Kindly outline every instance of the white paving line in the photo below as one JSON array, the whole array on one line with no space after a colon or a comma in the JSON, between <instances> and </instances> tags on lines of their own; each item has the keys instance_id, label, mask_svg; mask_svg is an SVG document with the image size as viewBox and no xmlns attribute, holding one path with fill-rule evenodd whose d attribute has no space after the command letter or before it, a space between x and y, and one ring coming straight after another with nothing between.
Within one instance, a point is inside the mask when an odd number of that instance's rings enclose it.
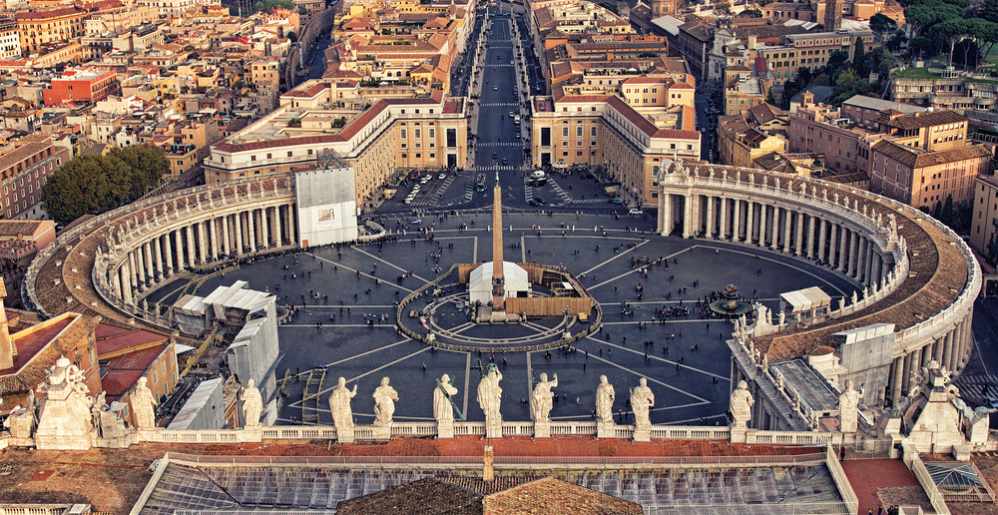
<instances>
[{"instance_id":1,"label":"white paving line","mask_svg":"<svg viewBox=\"0 0 998 515\"><path fill-rule=\"evenodd\" d=\"M691 418L682 420L666 422L664 425L677 425L685 423L694 421L707 420L714 418L727 417L726 412L717 414L700 417Z\"/></svg>"},{"instance_id":2,"label":"white paving line","mask_svg":"<svg viewBox=\"0 0 998 515\"><path fill-rule=\"evenodd\" d=\"M472 263L477 263L478 261L478 237L474 235L473 246L473 252Z\"/></svg>"},{"instance_id":3,"label":"white paving line","mask_svg":"<svg viewBox=\"0 0 998 515\"><path fill-rule=\"evenodd\" d=\"M601 262L587 270L584 271L577 275L577 277L581 277L604 266L609 263L641 247L645 245L651 241L649 240L642 240L641 242L634 246Z\"/></svg>"},{"instance_id":4,"label":"white paving line","mask_svg":"<svg viewBox=\"0 0 998 515\"><path fill-rule=\"evenodd\" d=\"M753 257L790 268L809 276L825 284L843 296L847 294L832 283L824 278L816 274L790 263L761 254L754 253L710 245L701 245L697 244L692 248L700 247L705 248Z\"/></svg>"},{"instance_id":5,"label":"white paving line","mask_svg":"<svg viewBox=\"0 0 998 515\"><path fill-rule=\"evenodd\" d=\"M659 380L652 377L649 377L634 370L609 360L590 353L589 356L594 359L605 363L640 377L644 377L650 382L657 384L666 388L693 398L700 402L698 404L709 404L710 401L697 395Z\"/></svg>"},{"instance_id":6,"label":"white paving line","mask_svg":"<svg viewBox=\"0 0 998 515\"><path fill-rule=\"evenodd\" d=\"M676 320L653 320L631 321L603 322L603 325L637 325L644 323L651 326L658 325L669 324L692 323L717 322L727 322L727 320L719 319L678 319Z\"/></svg>"},{"instance_id":7,"label":"white paving line","mask_svg":"<svg viewBox=\"0 0 998 515\"><path fill-rule=\"evenodd\" d=\"M635 305L662 304L694 304L703 299L678 299L676 300L657 300L635 301L629 301L625 303L630 306ZM601 302L600 306L619 306L625 304L624 302ZM754 299L757 301L763 302L780 300L780 298L770 297L772 298L764 298ZM725 320L716 319L720 322Z\"/></svg>"},{"instance_id":8,"label":"white paving line","mask_svg":"<svg viewBox=\"0 0 998 515\"><path fill-rule=\"evenodd\" d=\"M618 275L595 285L585 288L590 291L615 281L619 279L638 272L649 266L647 264L632 270ZM671 259L698 247L695 244L694 246L675 252L664 257L664 259Z\"/></svg>"},{"instance_id":9,"label":"white paving line","mask_svg":"<svg viewBox=\"0 0 998 515\"><path fill-rule=\"evenodd\" d=\"M411 272L380 257L363 250L356 246L351 246L351 248L369 257L401 272L406 273ZM429 283L430 281L422 277L414 272L412 272L411 276L421 280L425 283Z\"/></svg>"},{"instance_id":10,"label":"white paving line","mask_svg":"<svg viewBox=\"0 0 998 515\"><path fill-rule=\"evenodd\" d=\"M347 304L340 305L336 304L332 305L316 305L304 304L306 305L296 304L295 308L316 309L325 309L348 308L380 309L390 309L395 308L395 305L369 305Z\"/></svg>"},{"instance_id":11,"label":"white paving line","mask_svg":"<svg viewBox=\"0 0 998 515\"><path fill-rule=\"evenodd\" d=\"M985 375L991 375L981 353L981 349L976 338L973 333L973 329L971 326L971 338L977 351L978 358L983 368Z\"/></svg>"},{"instance_id":12,"label":"white paving line","mask_svg":"<svg viewBox=\"0 0 998 515\"><path fill-rule=\"evenodd\" d=\"M463 408L462 412L464 415L464 420L467 420L468 412L471 365L471 353L467 351L466 356L465 377L463 395Z\"/></svg>"},{"instance_id":13,"label":"white paving line","mask_svg":"<svg viewBox=\"0 0 998 515\"><path fill-rule=\"evenodd\" d=\"M580 235L572 234L573 231L559 227L553 228L542 228L541 231L567 231L570 233L564 236L559 235L544 235L538 236L535 229L524 229L524 231L532 232L534 234L527 234L527 236L544 239L595 239L599 241L606 241L610 240L638 242L646 242L651 241L646 239L630 237L610 236L605 238L597 234L591 235ZM588 229L582 230L577 228L575 233L588 231Z\"/></svg>"},{"instance_id":14,"label":"white paving line","mask_svg":"<svg viewBox=\"0 0 998 515\"><path fill-rule=\"evenodd\" d=\"M364 327L383 328L392 328L396 326L393 324L374 324L370 325L366 324L335 324L321 323L317 326L320 328L360 328ZM316 328L317 324L287 324L279 326L283 328Z\"/></svg>"},{"instance_id":15,"label":"white paving line","mask_svg":"<svg viewBox=\"0 0 998 515\"><path fill-rule=\"evenodd\" d=\"M650 409L650 412L661 412L678 409L701 406L704 405L704 402L694 402L692 403L687 403L678 405L657 407ZM590 413L586 414L561 416L555 416L549 417L553 420L589 419L594 416ZM633 414L633 411L624 411L621 413L629 414ZM677 422L670 422L660 423L663 424L674 424ZM619 413L621 412L615 411L613 413Z\"/></svg>"},{"instance_id":16,"label":"white paving line","mask_svg":"<svg viewBox=\"0 0 998 515\"><path fill-rule=\"evenodd\" d=\"M527 261L526 256L526 252L525 235L521 235L520 239L521 255L521 262L526 263Z\"/></svg>"},{"instance_id":17,"label":"white paving line","mask_svg":"<svg viewBox=\"0 0 998 515\"><path fill-rule=\"evenodd\" d=\"M396 284L388 280L371 275L321 256L320 256L310 252L305 253L311 255L318 259L322 260L349 271L357 273L361 276L381 281L380 283L411 293L413 292L413 290Z\"/></svg>"},{"instance_id":18,"label":"white paving line","mask_svg":"<svg viewBox=\"0 0 998 515\"><path fill-rule=\"evenodd\" d=\"M650 359L668 364L673 366L677 365L682 368L704 375L710 376L726 382L730 382L730 378L723 376L701 369L654 355L652 351L646 355ZM645 352L612 343L593 336L587 338L595 342L639 355L644 356ZM591 351L588 356L593 357Z\"/></svg>"},{"instance_id":19,"label":"white paving line","mask_svg":"<svg viewBox=\"0 0 998 515\"><path fill-rule=\"evenodd\" d=\"M430 350L430 347L426 346L416 351L399 358L386 363L380 366L363 373L357 376L347 379L347 385L367 376L378 372L382 370L406 360L410 358ZM322 395L333 390L334 387L330 387L320 391L315 395Z\"/></svg>"},{"instance_id":20,"label":"white paving line","mask_svg":"<svg viewBox=\"0 0 998 515\"><path fill-rule=\"evenodd\" d=\"M533 384L532 363L531 356L532 352L526 352L526 360L527 384L528 388L527 395L527 399L532 399Z\"/></svg>"},{"instance_id":21,"label":"white paving line","mask_svg":"<svg viewBox=\"0 0 998 515\"><path fill-rule=\"evenodd\" d=\"M372 354L384 350L406 343L411 341L411 338L406 338L387 345L373 349L332 362L323 365L318 368L327 368L341 364L354 359Z\"/></svg>"}]
</instances>

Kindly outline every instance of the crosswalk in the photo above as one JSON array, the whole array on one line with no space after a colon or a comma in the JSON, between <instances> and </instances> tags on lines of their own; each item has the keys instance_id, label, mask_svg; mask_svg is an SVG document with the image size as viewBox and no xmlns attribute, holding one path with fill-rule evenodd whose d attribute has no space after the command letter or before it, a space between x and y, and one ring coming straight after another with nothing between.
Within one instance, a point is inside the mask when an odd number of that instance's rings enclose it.
<instances>
[{"instance_id":1,"label":"crosswalk","mask_svg":"<svg viewBox=\"0 0 998 515\"><path fill-rule=\"evenodd\" d=\"M555 193L561 201L562 204L567 204L572 202L572 199L564 190L554 179L549 177L548 181Z\"/></svg>"},{"instance_id":2,"label":"crosswalk","mask_svg":"<svg viewBox=\"0 0 998 515\"><path fill-rule=\"evenodd\" d=\"M479 105L483 108L492 107L517 107L519 103L515 102L486 102Z\"/></svg>"},{"instance_id":3,"label":"crosswalk","mask_svg":"<svg viewBox=\"0 0 998 515\"><path fill-rule=\"evenodd\" d=\"M493 165L476 166L475 170L479 172L485 172L508 171L519 171L526 170L526 167L519 165L511 165L491 164Z\"/></svg>"}]
</instances>

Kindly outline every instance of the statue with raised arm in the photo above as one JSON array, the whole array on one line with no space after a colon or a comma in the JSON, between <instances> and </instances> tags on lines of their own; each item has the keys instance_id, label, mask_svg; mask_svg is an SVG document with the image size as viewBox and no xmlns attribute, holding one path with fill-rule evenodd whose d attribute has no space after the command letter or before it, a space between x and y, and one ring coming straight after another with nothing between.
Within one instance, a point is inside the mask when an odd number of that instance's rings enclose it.
<instances>
[{"instance_id":1,"label":"statue with raised arm","mask_svg":"<svg viewBox=\"0 0 998 515\"><path fill-rule=\"evenodd\" d=\"M606 375L600 375L599 382L596 392L596 416L597 422L607 424L613 424L613 404L615 400L615 390L612 384L609 383Z\"/></svg>"},{"instance_id":2,"label":"statue with raised arm","mask_svg":"<svg viewBox=\"0 0 998 515\"><path fill-rule=\"evenodd\" d=\"M255 379L249 378L242 392L242 404L244 428L258 428L260 425L260 420L263 408L263 403L261 394L255 383Z\"/></svg>"},{"instance_id":3,"label":"statue with raised arm","mask_svg":"<svg viewBox=\"0 0 998 515\"><path fill-rule=\"evenodd\" d=\"M389 377L383 377L379 385L373 393L375 418L374 423L375 426L386 427L391 425L395 408L395 402L399 399L397 391L391 386Z\"/></svg>"},{"instance_id":4,"label":"statue with raised arm","mask_svg":"<svg viewBox=\"0 0 998 515\"><path fill-rule=\"evenodd\" d=\"M639 379L639 386L631 389L630 394L630 402L634 417L634 421L635 429L647 429L651 427L650 416L650 409L655 405L655 398L653 392L647 384L647 380L644 376Z\"/></svg>"},{"instance_id":5,"label":"statue with raised arm","mask_svg":"<svg viewBox=\"0 0 998 515\"><path fill-rule=\"evenodd\" d=\"M502 435L501 425L502 421L500 409L501 404L502 390L500 383L502 379L502 374L494 363L490 363L486 368L478 386L477 399L479 405L485 416L486 436L490 438L501 437Z\"/></svg>"},{"instance_id":6,"label":"statue with raised arm","mask_svg":"<svg viewBox=\"0 0 998 515\"><path fill-rule=\"evenodd\" d=\"M535 385L531 396L532 414L534 422L546 422L550 421L550 413L553 407L553 394L552 389L558 387L558 378L556 373L550 382L546 373L542 372L539 377L539 381Z\"/></svg>"},{"instance_id":7,"label":"statue with raised arm","mask_svg":"<svg viewBox=\"0 0 998 515\"><path fill-rule=\"evenodd\" d=\"M343 377L339 377L337 383L332 392L329 399L330 413L339 438L341 432L348 432L351 442L354 426L351 404L352 399L357 395L357 387L356 383L351 391L346 385L346 379Z\"/></svg>"},{"instance_id":8,"label":"statue with raised arm","mask_svg":"<svg viewBox=\"0 0 998 515\"><path fill-rule=\"evenodd\" d=\"M454 434L454 408L451 398L458 393L457 388L450 384L450 378L448 374L443 374L438 380L433 393L433 415L437 423L437 438L452 438Z\"/></svg>"},{"instance_id":9,"label":"statue with raised arm","mask_svg":"<svg viewBox=\"0 0 998 515\"><path fill-rule=\"evenodd\" d=\"M746 428L751 418L754 399L748 388L747 382L741 379L736 388L732 393L730 399L730 405L729 409L732 417L733 427L742 429Z\"/></svg>"},{"instance_id":10,"label":"statue with raised arm","mask_svg":"<svg viewBox=\"0 0 998 515\"><path fill-rule=\"evenodd\" d=\"M136 428L140 430L153 429L156 427L155 409L158 403L154 395L147 385L147 378L143 376L139 378L133 391L129 397L131 407Z\"/></svg>"}]
</instances>

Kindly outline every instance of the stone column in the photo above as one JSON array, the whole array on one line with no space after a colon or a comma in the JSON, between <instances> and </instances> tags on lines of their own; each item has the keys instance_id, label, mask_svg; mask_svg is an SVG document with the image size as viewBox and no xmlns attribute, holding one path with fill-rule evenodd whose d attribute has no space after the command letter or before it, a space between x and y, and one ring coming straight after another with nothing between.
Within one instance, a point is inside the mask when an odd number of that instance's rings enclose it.
<instances>
[{"instance_id":1,"label":"stone column","mask_svg":"<svg viewBox=\"0 0 998 515\"><path fill-rule=\"evenodd\" d=\"M837 270L840 272L845 273L848 267L849 257L847 253L851 231L843 225L839 225L839 253L837 259Z\"/></svg>"},{"instance_id":2,"label":"stone column","mask_svg":"<svg viewBox=\"0 0 998 515\"><path fill-rule=\"evenodd\" d=\"M804 234L805 216L802 211L797 211L796 216L797 220L796 233L796 241L795 256L802 256L804 252Z\"/></svg>"},{"instance_id":3,"label":"stone column","mask_svg":"<svg viewBox=\"0 0 998 515\"><path fill-rule=\"evenodd\" d=\"M943 360L941 364L949 370L953 370L952 365L954 361L954 330L951 330L946 333L944 337L944 349Z\"/></svg>"},{"instance_id":4,"label":"stone column","mask_svg":"<svg viewBox=\"0 0 998 515\"><path fill-rule=\"evenodd\" d=\"M741 241L741 210L742 200L735 198L733 201L733 225L731 233L731 241L736 242Z\"/></svg>"},{"instance_id":5,"label":"stone column","mask_svg":"<svg viewBox=\"0 0 998 515\"><path fill-rule=\"evenodd\" d=\"M142 246L144 258L146 284L151 286L155 281L155 270L153 265L152 246L150 242L146 241Z\"/></svg>"},{"instance_id":6,"label":"stone column","mask_svg":"<svg viewBox=\"0 0 998 515\"><path fill-rule=\"evenodd\" d=\"M785 254L789 254L791 250L791 236L793 213L789 208L784 209L785 214L784 219L784 230L783 251Z\"/></svg>"},{"instance_id":7,"label":"stone column","mask_svg":"<svg viewBox=\"0 0 998 515\"><path fill-rule=\"evenodd\" d=\"M828 227L829 237L827 259L827 264L829 268L834 268L838 265L838 260L836 252L838 241L838 236L841 228L836 224L831 224L830 221Z\"/></svg>"},{"instance_id":8,"label":"stone column","mask_svg":"<svg viewBox=\"0 0 998 515\"><path fill-rule=\"evenodd\" d=\"M815 224L816 218L811 214L808 218L808 236L807 257L813 259L815 258L815 254L817 247L815 239L816 235L816 229Z\"/></svg>"},{"instance_id":9,"label":"stone column","mask_svg":"<svg viewBox=\"0 0 998 515\"><path fill-rule=\"evenodd\" d=\"M771 236L770 247L773 251L778 250L779 242L779 228L780 214L781 208L775 204L772 207L772 213L770 237Z\"/></svg>"},{"instance_id":10,"label":"stone column","mask_svg":"<svg viewBox=\"0 0 998 515\"><path fill-rule=\"evenodd\" d=\"M237 256L242 256L245 248L244 241L244 228L242 220L242 212L234 212L235 230L235 252Z\"/></svg>"},{"instance_id":11,"label":"stone column","mask_svg":"<svg viewBox=\"0 0 998 515\"><path fill-rule=\"evenodd\" d=\"M720 199L720 210L719 239L724 240L728 239L728 226L729 216L728 209L729 199L722 196Z\"/></svg>"},{"instance_id":12,"label":"stone column","mask_svg":"<svg viewBox=\"0 0 998 515\"><path fill-rule=\"evenodd\" d=\"M766 246L767 216L768 206L764 203L759 203L759 216L758 227L759 231L758 236L758 246L763 248Z\"/></svg>"},{"instance_id":13,"label":"stone column","mask_svg":"<svg viewBox=\"0 0 998 515\"><path fill-rule=\"evenodd\" d=\"M288 229L288 240L292 246L298 247L299 239L297 233L297 229L296 214L292 205L288 205L287 214L287 221L286 225Z\"/></svg>"},{"instance_id":14,"label":"stone column","mask_svg":"<svg viewBox=\"0 0 998 515\"><path fill-rule=\"evenodd\" d=\"M282 221L281 206L275 206L273 218L273 222L275 242L276 246L279 247L283 246L284 242L282 232L281 219Z\"/></svg>"},{"instance_id":15,"label":"stone column","mask_svg":"<svg viewBox=\"0 0 998 515\"><path fill-rule=\"evenodd\" d=\"M903 386L903 358L898 357L894 361L892 367L893 372L891 381L892 385L891 392L892 405L896 406L900 403Z\"/></svg>"},{"instance_id":16,"label":"stone column","mask_svg":"<svg viewBox=\"0 0 998 515\"><path fill-rule=\"evenodd\" d=\"M172 276L174 269L173 246L171 240L171 235L176 233L166 233L163 237L165 259L166 273L167 276ZM179 266L176 268L180 269L183 267Z\"/></svg>"},{"instance_id":17,"label":"stone column","mask_svg":"<svg viewBox=\"0 0 998 515\"><path fill-rule=\"evenodd\" d=\"M853 231L850 231L851 235L850 241L847 267L846 272L849 277L855 278L856 274L859 243L860 239L857 232Z\"/></svg>"},{"instance_id":18,"label":"stone column","mask_svg":"<svg viewBox=\"0 0 998 515\"><path fill-rule=\"evenodd\" d=\"M269 215L269 208L265 207L261 211L260 215L262 243L262 248L271 248L270 220Z\"/></svg>"},{"instance_id":19,"label":"stone column","mask_svg":"<svg viewBox=\"0 0 998 515\"><path fill-rule=\"evenodd\" d=\"M818 245L817 254L820 261L827 263L827 258L825 252L827 237L827 223L824 218L818 218L819 229L818 232Z\"/></svg>"},{"instance_id":20,"label":"stone column","mask_svg":"<svg viewBox=\"0 0 998 515\"><path fill-rule=\"evenodd\" d=\"M943 339L941 337L932 342L932 351L933 355L932 359L939 363L943 362L944 347L943 343Z\"/></svg>"},{"instance_id":21,"label":"stone column","mask_svg":"<svg viewBox=\"0 0 998 515\"><path fill-rule=\"evenodd\" d=\"M173 232L173 238L175 245L174 245L177 249L177 271L187 268L187 264L183 260L187 257L184 251L184 228L180 228Z\"/></svg>"},{"instance_id":22,"label":"stone column","mask_svg":"<svg viewBox=\"0 0 998 515\"><path fill-rule=\"evenodd\" d=\"M133 301L133 285L134 277L131 272L130 259L125 259L120 269L122 286L122 298L125 303L130 305Z\"/></svg>"},{"instance_id":23,"label":"stone column","mask_svg":"<svg viewBox=\"0 0 998 515\"><path fill-rule=\"evenodd\" d=\"M187 225L184 229L186 237L186 261L189 266L193 266L196 262L196 250L194 229L198 222Z\"/></svg>"},{"instance_id":24,"label":"stone column","mask_svg":"<svg viewBox=\"0 0 998 515\"><path fill-rule=\"evenodd\" d=\"M206 233L208 226L209 228L210 221L204 221L197 224L198 248L198 252L199 264L204 265L207 261L207 240Z\"/></svg>"},{"instance_id":25,"label":"stone column","mask_svg":"<svg viewBox=\"0 0 998 515\"><path fill-rule=\"evenodd\" d=\"M230 234L228 221L229 215L224 215L221 217L222 223L222 245L224 254L229 255L233 254L230 244Z\"/></svg>"},{"instance_id":26,"label":"stone column","mask_svg":"<svg viewBox=\"0 0 998 515\"><path fill-rule=\"evenodd\" d=\"M755 209L755 203L750 200L746 202L746 214L745 243L751 244L753 242L755 231L756 218Z\"/></svg>"},{"instance_id":27,"label":"stone column","mask_svg":"<svg viewBox=\"0 0 998 515\"><path fill-rule=\"evenodd\" d=\"M136 265L136 251L134 250L128 254L128 272L132 291L136 291L139 287L140 283L139 278L136 273L137 270Z\"/></svg>"},{"instance_id":28,"label":"stone column","mask_svg":"<svg viewBox=\"0 0 998 515\"><path fill-rule=\"evenodd\" d=\"M715 234L715 206L714 197L708 195L706 198L706 207L707 205L705 236L706 239L713 239Z\"/></svg>"},{"instance_id":29,"label":"stone column","mask_svg":"<svg viewBox=\"0 0 998 515\"><path fill-rule=\"evenodd\" d=\"M154 272L154 278L165 277L165 270L162 255L162 246L161 241L162 235L154 237L152 241L153 242L152 247L154 254L154 263L155 267Z\"/></svg>"},{"instance_id":30,"label":"stone column","mask_svg":"<svg viewBox=\"0 0 998 515\"><path fill-rule=\"evenodd\" d=\"M662 200L661 217L662 224L660 229L663 236L668 236L674 230L673 209L674 211L672 195L668 193L665 193ZM292 232L288 224L290 240L294 240L293 232ZM289 208L289 216L291 210Z\"/></svg>"},{"instance_id":31,"label":"stone column","mask_svg":"<svg viewBox=\"0 0 998 515\"><path fill-rule=\"evenodd\" d=\"M249 244L250 252L254 254L257 250L257 232L255 216L257 210L251 209L246 212L248 237L247 238Z\"/></svg>"},{"instance_id":32,"label":"stone column","mask_svg":"<svg viewBox=\"0 0 998 515\"><path fill-rule=\"evenodd\" d=\"M114 289L115 294L118 299L124 300L124 285L123 287L124 279L124 268L125 267L121 266L115 269L110 281Z\"/></svg>"},{"instance_id":33,"label":"stone column","mask_svg":"<svg viewBox=\"0 0 998 515\"><path fill-rule=\"evenodd\" d=\"M912 386L913 375L915 371L914 354L910 353L903 357L903 383L902 391L906 393L910 391Z\"/></svg>"}]
</instances>

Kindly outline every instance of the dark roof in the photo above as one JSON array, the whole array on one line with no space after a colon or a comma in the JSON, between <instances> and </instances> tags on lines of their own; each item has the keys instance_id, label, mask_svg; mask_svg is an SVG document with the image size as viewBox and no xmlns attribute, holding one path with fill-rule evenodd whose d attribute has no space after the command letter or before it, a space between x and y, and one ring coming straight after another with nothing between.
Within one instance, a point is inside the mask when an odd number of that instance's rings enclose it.
<instances>
[{"instance_id":1,"label":"dark roof","mask_svg":"<svg viewBox=\"0 0 998 515\"><path fill-rule=\"evenodd\" d=\"M554 512L576 515L641 515L643 511L642 506L634 502L615 497L551 477L547 477L518 486L487 496L484 502L485 512L491 515L510 515L545 514Z\"/></svg>"},{"instance_id":2,"label":"dark roof","mask_svg":"<svg viewBox=\"0 0 998 515\"><path fill-rule=\"evenodd\" d=\"M887 125L903 129L915 129L953 123L967 122L968 118L953 111L946 111L924 112L913 113L895 117L887 122Z\"/></svg>"},{"instance_id":3,"label":"dark roof","mask_svg":"<svg viewBox=\"0 0 998 515\"><path fill-rule=\"evenodd\" d=\"M386 515L406 515L418 513L422 515L479 515L483 514L482 495L475 492L436 478L426 478L368 495L340 502L336 508L337 515L367 515L371 514Z\"/></svg>"}]
</instances>

